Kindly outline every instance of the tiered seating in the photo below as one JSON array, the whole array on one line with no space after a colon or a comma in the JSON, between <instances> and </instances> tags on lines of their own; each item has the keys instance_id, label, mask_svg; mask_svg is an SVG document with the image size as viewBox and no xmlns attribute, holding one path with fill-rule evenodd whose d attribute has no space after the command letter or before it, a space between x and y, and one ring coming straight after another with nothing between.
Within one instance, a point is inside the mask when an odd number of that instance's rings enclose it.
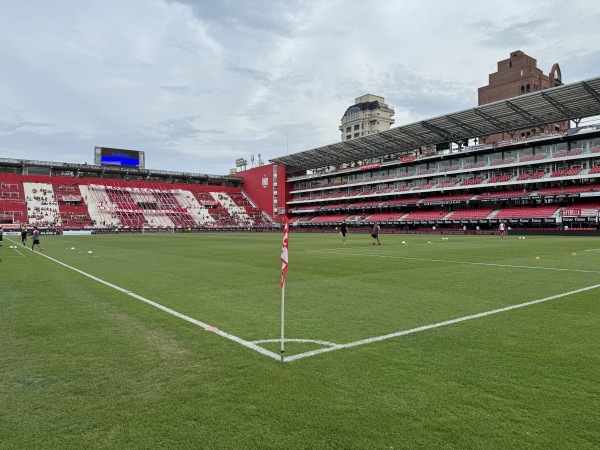
<instances>
[{"instance_id":1,"label":"tiered seating","mask_svg":"<svg viewBox=\"0 0 600 450\"><path fill-rule=\"evenodd\" d=\"M591 153L600 153L600 145L596 145L598 146L594 146L591 150Z\"/></svg>"},{"instance_id":2,"label":"tiered seating","mask_svg":"<svg viewBox=\"0 0 600 450\"><path fill-rule=\"evenodd\" d=\"M58 204L56 200L51 183L37 182L23 182L23 189L27 203L28 215L28 222L34 225L49 226L60 225L60 215L58 209Z\"/></svg>"},{"instance_id":3,"label":"tiered seating","mask_svg":"<svg viewBox=\"0 0 600 450\"><path fill-rule=\"evenodd\" d=\"M390 222L400 220L401 217L407 213L404 212L386 212L382 213L376 213L369 216L364 219L365 222L373 223L382 222Z\"/></svg>"},{"instance_id":4,"label":"tiered seating","mask_svg":"<svg viewBox=\"0 0 600 450\"><path fill-rule=\"evenodd\" d=\"M429 211L415 211L411 212L401 220L407 221L422 220L441 220L447 213L447 211L439 210L431 210Z\"/></svg>"},{"instance_id":5,"label":"tiered seating","mask_svg":"<svg viewBox=\"0 0 600 450\"><path fill-rule=\"evenodd\" d=\"M397 174L396 177L396 178L411 177L415 175L415 172L413 171L409 171L411 172L401 173Z\"/></svg>"},{"instance_id":6,"label":"tiered seating","mask_svg":"<svg viewBox=\"0 0 600 450\"><path fill-rule=\"evenodd\" d=\"M315 210L321 208L317 205L310 205L312 206L308 206L296 207L295 210L296 212L300 212L309 211L311 212Z\"/></svg>"},{"instance_id":7,"label":"tiered seating","mask_svg":"<svg viewBox=\"0 0 600 450\"><path fill-rule=\"evenodd\" d=\"M347 218L346 221L351 222L358 222L363 220L365 216L363 215L358 215L354 214L356 215L352 215Z\"/></svg>"},{"instance_id":8,"label":"tiered seating","mask_svg":"<svg viewBox=\"0 0 600 450\"><path fill-rule=\"evenodd\" d=\"M337 214L333 215L324 215L313 218L313 219L309 222L313 224L322 223L338 223L343 221L347 219L348 218L348 214Z\"/></svg>"},{"instance_id":9,"label":"tiered seating","mask_svg":"<svg viewBox=\"0 0 600 450\"><path fill-rule=\"evenodd\" d=\"M419 198L402 198L398 199L394 199L385 201L381 203L381 206L387 206L385 207L400 205L413 205L417 204L420 200Z\"/></svg>"},{"instance_id":10,"label":"tiered seating","mask_svg":"<svg viewBox=\"0 0 600 450\"><path fill-rule=\"evenodd\" d=\"M526 172L521 174L517 177L517 181L520 181L537 179L541 178L545 176L545 172L543 171L536 171L534 172Z\"/></svg>"},{"instance_id":11,"label":"tiered seating","mask_svg":"<svg viewBox=\"0 0 600 450\"><path fill-rule=\"evenodd\" d=\"M422 203L445 202L465 201L469 200L472 196L471 194L455 194L457 195L433 196L427 197L421 200Z\"/></svg>"},{"instance_id":12,"label":"tiered seating","mask_svg":"<svg viewBox=\"0 0 600 450\"><path fill-rule=\"evenodd\" d=\"M54 192L55 198L59 203L64 202L81 202L84 200L83 198L78 184L74 183L64 183L59 180L52 180L52 185Z\"/></svg>"},{"instance_id":13,"label":"tiered seating","mask_svg":"<svg viewBox=\"0 0 600 450\"><path fill-rule=\"evenodd\" d=\"M404 192L409 190L412 189L413 186L409 185L404 185L406 186L400 186L392 190L393 193Z\"/></svg>"},{"instance_id":14,"label":"tiered seating","mask_svg":"<svg viewBox=\"0 0 600 450\"><path fill-rule=\"evenodd\" d=\"M485 166L485 162L483 161L479 161L481 162L474 163L470 163L463 166L463 169L470 169L483 167Z\"/></svg>"},{"instance_id":15,"label":"tiered seating","mask_svg":"<svg viewBox=\"0 0 600 450\"><path fill-rule=\"evenodd\" d=\"M459 166L457 165L453 165L448 167L443 167L439 169L439 172L445 172L454 171L459 169Z\"/></svg>"},{"instance_id":16,"label":"tiered seating","mask_svg":"<svg viewBox=\"0 0 600 450\"><path fill-rule=\"evenodd\" d=\"M2 182L0 185L0 200L20 200L24 201L25 197L22 182Z\"/></svg>"},{"instance_id":17,"label":"tiered seating","mask_svg":"<svg viewBox=\"0 0 600 450\"><path fill-rule=\"evenodd\" d=\"M369 201L357 202L350 205L351 209L370 208L379 206L381 204L381 200L375 200L373 201Z\"/></svg>"},{"instance_id":18,"label":"tiered seating","mask_svg":"<svg viewBox=\"0 0 600 450\"><path fill-rule=\"evenodd\" d=\"M488 184L496 183L500 183L507 182L511 180L513 176L512 174L505 174L503 175L499 175L490 177L487 182L488 182Z\"/></svg>"},{"instance_id":19,"label":"tiered seating","mask_svg":"<svg viewBox=\"0 0 600 450\"><path fill-rule=\"evenodd\" d=\"M553 158L559 158L566 157L568 153L567 151L558 151L553 154Z\"/></svg>"},{"instance_id":20,"label":"tiered seating","mask_svg":"<svg viewBox=\"0 0 600 450\"><path fill-rule=\"evenodd\" d=\"M4 199L0 198L0 223L8 223L13 224L24 223L28 223L27 205L24 200L14 200Z\"/></svg>"},{"instance_id":21,"label":"tiered seating","mask_svg":"<svg viewBox=\"0 0 600 450\"><path fill-rule=\"evenodd\" d=\"M550 218L558 209L558 205L542 205L540 206L524 206L508 207L502 209L493 217L498 219L521 218Z\"/></svg>"},{"instance_id":22,"label":"tiered seating","mask_svg":"<svg viewBox=\"0 0 600 450\"><path fill-rule=\"evenodd\" d=\"M571 167L573 168L565 169L558 169L552 172L550 176L552 177L556 177L573 176L577 175L583 170L579 167Z\"/></svg>"},{"instance_id":23,"label":"tiered seating","mask_svg":"<svg viewBox=\"0 0 600 450\"><path fill-rule=\"evenodd\" d=\"M583 149L579 148L574 148L567 152L567 156L575 156L580 155L583 153Z\"/></svg>"},{"instance_id":24,"label":"tiered seating","mask_svg":"<svg viewBox=\"0 0 600 450\"><path fill-rule=\"evenodd\" d=\"M482 199L503 198L513 198L522 197L527 194L522 190L512 190L510 191L500 191L486 192L478 195L476 199Z\"/></svg>"},{"instance_id":25,"label":"tiered seating","mask_svg":"<svg viewBox=\"0 0 600 450\"><path fill-rule=\"evenodd\" d=\"M312 218L309 216L302 216L300 217L294 217L289 220L289 223L292 224L300 222L307 222Z\"/></svg>"},{"instance_id":26,"label":"tiered seating","mask_svg":"<svg viewBox=\"0 0 600 450\"><path fill-rule=\"evenodd\" d=\"M511 164L514 162L514 158L508 158L504 159L500 159L494 160L490 162L490 166L502 165L507 164Z\"/></svg>"},{"instance_id":27,"label":"tiered seating","mask_svg":"<svg viewBox=\"0 0 600 450\"><path fill-rule=\"evenodd\" d=\"M192 192L194 196L197 200L200 205L206 207L215 207L219 206L219 205L218 201L213 198L210 194L210 193L206 191L194 190L196 191L192 191Z\"/></svg>"},{"instance_id":28,"label":"tiered seating","mask_svg":"<svg viewBox=\"0 0 600 450\"><path fill-rule=\"evenodd\" d=\"M87 205L59 205L59 212L62 226L77 227L93 226L94 224L89 214Z\"/></svg>"},{"instance_id":29,"label":"tiered seating","mask_svg":"<svg viewBox=\"0 0 600 450\"><path fill-rule=\"evenodd\" d=\"M213 208L208 210L208 212L213 218L215 222L214 227L236 227L240 224L236 221L234 219L226 209L222 208Z\"/></svg>"},{"instance_id":30,"label":"tiered seating","mask_svg":"<svg viewBox=\"0 0 600 450\"><path fill-rule=\"evenodd\" d=\"M428 183L418 184L414 186L413 190L425 190L430 189L435 186L435 183L431 182L433 183Z\"/></svg>"},{"instance_id":31,"label":"tiered seating","mask_svg":"<svg viewBox=\"0 0 600 450\"><path fill-rule=\"evenodd\" d=\"M446 219L452 220L473 219L473 220L478 219L484 219L495 210L492 208L480 208L478 209L463 209L452 212Z\"/></svg>"},{"instance_id":32,"label":"tiered seating","mask_svg":"<svg viewBox=\"0 0 600 450\"><path fill-rule=\"evenodd\" d=\"M573 186L561 187L543 188L538 191L538 195L544 196L545 195L552 195L569 194L587 192L600 191L600 184L594 184L592 185L585 185Z\"/></svg>"},{"instance_id":33,"label":"tiered seating","mask_svg":"<svg viewBox=\"0 0 600 450\"><path fill-rule=\"evenodd\" d=\"M436 169L428 169L426 170L422 170L418 172L419 177L420 176L425 175L432 174L436 172Z\"/></svg>"},{"instance_id":34,"label":"tiered seating","mask_svg":"<svg viewBox=\"0 0 600 450\"><path fill-rule=\"evenodd\" d=\"M170 227L223 226L248 226L254 222L254 226L266 224L262 212L251 204L239 188L198 186L186 184L171 184L156 182L90 178L54 177L35 175L1 174L0 191L0 223L15 223L62 226L68 228L77 228L89 226L131 228L150 226L158 228ZM216 199L223 198L223 205Z\"/></svg>"},{"instance_id":35,"label":"tiered seating","mask_svg":"<svg viewBox=\"0 0 600 450\"><path fill-rule=\"evenodd\" d=\"M348 207L349 205L346 203L334 203L336 204L331 204L325 205L320 209L324 211L327 210L331 210L344 209Z\"/></svg>"},{"instance_id":36,"label":"tiered seating","mask_svg":"<svg viewBox=\"0 0 600 450\"><path fill-rule=\"evenodd\" d=\"M596 165L598 166L593 166L593 167L589 169L588 174L595 174L600 173L600 165Z\"/></svg>"},{"instance_id":37,"label":"tiered seating","mask_svg":"<svg viewBox=\"0 0 600 450\"><path fill-rule=\"evenodd\" d=\"M485 178L481 177L475 177L473 178L465 179L464 181L460 183L460 186L470 186L479 184L483 182Z\"/></svg>"},{"instance_id":38,"label":"tiered seating","mask_svg":"<svg viewBox=\"0 0 600 450\"><path fill-rule=\"evenodd\" d=\"M455 186L458 182L458 180L452 180L450 181L443 181L438 183L437 188L440 189L451 187Z\"/></svg>"},{"instance_id":39,"label":"tiered seating","mask_svg":"<svg viewBox=\"0 0 600 450\"><path fill-rule=\"evenodd\" d=\"M579 209L584 210L582 209L593 210L600 210L600 203L576 203L571 205L567 208L572 208Z\"/></svg>"},{"instance_id":40,"label":"tiered seating","mask_svg":"<svg viewBox=\"0 0 600 450\"><path fill-rule=\"evenodd\" d=\"M527 162L536 160L540 160L545 159L547 155L544 153L541 153L533 155L529 155L523 156L520 160L520 162Z\"/></svg>"}]
</instances>

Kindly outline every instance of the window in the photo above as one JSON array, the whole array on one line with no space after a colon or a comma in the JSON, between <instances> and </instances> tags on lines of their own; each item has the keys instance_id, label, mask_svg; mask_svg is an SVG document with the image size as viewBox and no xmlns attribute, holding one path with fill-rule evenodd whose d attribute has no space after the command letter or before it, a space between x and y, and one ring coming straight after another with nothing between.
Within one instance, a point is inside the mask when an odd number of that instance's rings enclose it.
<instances>
[{"instance_id":1,"label":"window","mask_svg":"<svg viewBox=\"0 0 600 450\"><path fill-rule=\"evenodd\" d=\"M355 133L354 136L355 138L359 137L360 134L359 133Z\"/></svg>"},{"instance_id":2,"label":"window","mask_svg":"<svg viewBox=\"0 0 600 450\"><path fill-rule=\"evenodd\" d=\"M350 133L351 131L351 127L346 127L346 133Z\"/></svg>"},{"instance_id":3,"label":"window","mask_svg":"<svg viewBox=\"0 0 600 450\"><path fill-rule=\"evenodd\" d=\"M360 126L359 124L355 124L354 127L355 132L357 130L359 130Z\"/></svg>"}]
</instances>

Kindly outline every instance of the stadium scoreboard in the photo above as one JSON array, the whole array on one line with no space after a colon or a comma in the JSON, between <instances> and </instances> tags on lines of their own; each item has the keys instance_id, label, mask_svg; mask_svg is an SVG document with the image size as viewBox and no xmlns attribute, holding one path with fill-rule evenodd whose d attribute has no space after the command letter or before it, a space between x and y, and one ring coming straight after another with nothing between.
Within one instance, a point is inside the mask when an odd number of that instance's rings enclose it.
<instances>
[{"instance_id":1,"label":"stadium scoreboard","mask_svg":"<svg viewBox=\"0 0 600 450\"><path fill-rule=\"evenodd\" d=\"M145 155L143 151L123 149L100 147L95 147L94 157L95 165L106 166L117 166L144 169L145 167Z\"/></svg>"}]
</instances>

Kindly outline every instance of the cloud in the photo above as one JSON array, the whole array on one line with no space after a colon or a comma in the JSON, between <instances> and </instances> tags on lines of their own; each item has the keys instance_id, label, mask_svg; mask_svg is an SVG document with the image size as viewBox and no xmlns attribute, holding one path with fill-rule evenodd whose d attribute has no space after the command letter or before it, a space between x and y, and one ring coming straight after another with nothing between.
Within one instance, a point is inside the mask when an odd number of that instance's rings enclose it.
<instances>
[{"instance_id":1,"label":"cloud","mask_svg":"<svg viewBox=\"0 0 600 450\"><path fill-rule=\"evenodd\" d=\"M596 62L600 56L600 31L596 25L599 18L595 1L506 0L438 2L369 2L349 0L310 1L306 0L144 0L84 2L34 0L30 2L5 2L0 17L0 131L4 158L35 154L35 158L90 163L94 145L145 150L149 168L226 174L237 158L260 153L264 160L340 141L340 118L356 97L369 93L382 96L396 111L397 126L476 106L477 88L487 84L489 73L496 71L496 64L518 48L538 60L538 66L547 74L555 61L560 64L565 82L599 76Z\"/></svg>"}]
</instances>

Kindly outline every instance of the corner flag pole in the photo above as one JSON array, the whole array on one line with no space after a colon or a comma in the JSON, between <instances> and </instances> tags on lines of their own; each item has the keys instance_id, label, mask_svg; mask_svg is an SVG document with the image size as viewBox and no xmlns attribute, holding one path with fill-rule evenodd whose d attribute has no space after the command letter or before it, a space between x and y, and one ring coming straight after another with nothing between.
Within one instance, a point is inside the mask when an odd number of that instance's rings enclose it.
<instances>
[{"instance_id":1,"label":"corner flag pole","mask_svg":"<svg viewBox=\"0 0 600 450\"><path fill-rule=\"evenodd\" d=\"M284 361L284 353L285 351L284 346L285 342L284 337L284 312L285 290L285 284L282 288L281 307L281 345L280 356L282 364Z\"/></svg>"},{"instance_id":2,"label":"corner flag pole","mask_svg":"<svg viewBox=\"0 0 600 450\"><path fill-rule=\"evenodd\" d=\"M284 362L284 346L285 342L284 337L284 312L285 290L285 279L287 271L288 265L288 244L289 226L289 222L287 217L285 217L284 222L284 233L281 253L282 269L282 276L280 284L281 290L282 291L281 306L281 362Z\"/></svg>"}]
</instances>

